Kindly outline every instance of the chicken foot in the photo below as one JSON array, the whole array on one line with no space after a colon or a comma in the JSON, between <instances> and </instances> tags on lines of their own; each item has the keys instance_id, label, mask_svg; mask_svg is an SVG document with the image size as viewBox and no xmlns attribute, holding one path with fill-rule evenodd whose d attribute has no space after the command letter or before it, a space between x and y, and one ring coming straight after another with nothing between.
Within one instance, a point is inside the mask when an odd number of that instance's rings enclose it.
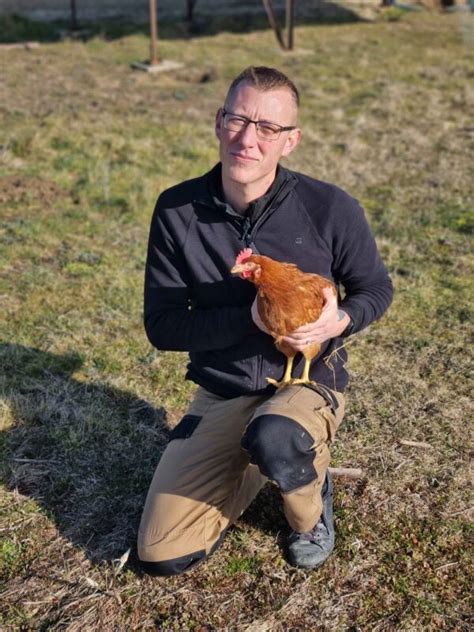
<instances>
[{"instance_id":1,"label":"chicken foot","mask_svg":"<svg viewBox=\"0 0 474 632\"><path fill-rule=\"evenodd\" d=\"M302 377L298 379L294 379L290 382L293 384L315 384L315 382L310 379L309 374L311 363L312 361L320 351L320 345L316 343L307 348L309 350L303 352L305 360Z\"/></svg>"},{"instance_id":2,"label":"chicken foot","mask_svg":"<svg viewBox=\"0 0 474 632\"><path fill-rule=\"evenodd\" d=\"M309 358L305 357L305 362L302 376L299 378L291 380L291 384L303 384L314 383L311 379L310 381L309 372L312 358Z\"/></svg>"},{"instance_id":3,"label":"chicken foot","mask_svg":"<svg viewBox=\"0 0 474 632\"><path fill-rule=\"evenodd\" d=\"M305 360L303 371L301 378L292 378L293 363L296 354L291 356L287 355L287 362L284 375L282 380L278 381L272 378L266 378L267 382L271 384L279 389L289 385L308 384L315 384L315 382L311 380L309 374L311 363L315 356L319 353L320 345L313 344L311 348L308 349L308 351L303 353Z\"/></svg>"},{"instance_id":4,"label":"chicken foot","mask_svg":"<svg viewBox=\"0 0 474 632\"><path fill-rule=\"evenodd\" d=\"M282 388L288 385L293 383L292 376L293 363L295 355L291 356L287 356L287 362L284 375L281 381L278 381L272 378L266 378L267 382L278 388Z\"/></svg>"}]
</instances>

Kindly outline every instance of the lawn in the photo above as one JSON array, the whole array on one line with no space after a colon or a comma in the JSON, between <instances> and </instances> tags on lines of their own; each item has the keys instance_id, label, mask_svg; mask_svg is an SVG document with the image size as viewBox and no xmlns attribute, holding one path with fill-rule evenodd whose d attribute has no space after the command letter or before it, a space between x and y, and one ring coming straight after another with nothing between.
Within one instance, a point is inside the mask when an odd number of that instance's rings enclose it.
<instances>
[{"instance_id":1,"label":"lawn","mask_svg":"<svg viewBox=\"0 0 474 632\"><path fill-rule=\"evenodd\" d=\"M236 32L215 19L191 39L180 26L165 25L159 54L185 64L177 73L152 76L131 70L129 63L148 57L148 39L132 27L108 36L99 27L88 40L44 41L37 50L1 50L0 119L0 413L2 464L0 574L3 582L1 626L5 630L145 630L328 631L469 630L473 620L468 598L473 582L468 546L472 516L468 467L471 419L469 338L472 315L472 169L473 123L472 15L390 11L374 23L298 24L294 54L280 52L268 27ZM335 500L337 539L335 553L319 571L294 570L285 560L283 544L288 531L277 490L269 484L229 533L221 549L207 562L185 576L169 579L144 577L136 562L135 538L144 496L171 427L179 420L193 395L194 385L183 380L186 354L155 351L148 343L142 325L142 283L149 222L157 194L177 181L201 174L217 161L213 122L230 80L247 64L274 65L290 75L301 89L303 142L285 165L341 186L362 201L396 288L394 304L383 319L349 341L351 380L346 418L333 449L333 465L363 468L359 480L336 479Z\"/></svg>"}]
</instances>

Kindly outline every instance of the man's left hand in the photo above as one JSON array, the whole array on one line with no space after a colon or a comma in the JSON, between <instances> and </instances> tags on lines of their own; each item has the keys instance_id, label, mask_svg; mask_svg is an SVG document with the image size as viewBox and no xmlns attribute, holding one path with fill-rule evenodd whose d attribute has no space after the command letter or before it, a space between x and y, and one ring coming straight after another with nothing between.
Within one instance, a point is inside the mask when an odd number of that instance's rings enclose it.
<instances>
[{"instance_id":1,"label":"man's left hand","mask_svg":"<svg viewBox=\"0 0 474 632\"><path fill-rule=\"evenodd\" d=\"M349 324L350 320L348 314L338 309L337 297L330 288L325 288L323 292L325 299L325 303L321 315L317 321L310 323L301 326L289 335L282 339L297 351L302 352L310 343L317 343L321 344L330 339L340 336Z\"/></svg>"}]
</instances>

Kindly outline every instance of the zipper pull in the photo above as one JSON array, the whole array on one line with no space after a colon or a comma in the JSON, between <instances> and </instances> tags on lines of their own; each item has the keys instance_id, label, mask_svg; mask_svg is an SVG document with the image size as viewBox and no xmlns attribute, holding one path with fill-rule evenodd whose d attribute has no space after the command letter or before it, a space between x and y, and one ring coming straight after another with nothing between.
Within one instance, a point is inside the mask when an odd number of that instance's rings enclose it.
<instances>
[{"instance_id":1,"label":"zipper pull","mask_svg":"<svg viewBox=\"0 0 474 632\"><path fill-rule=\"evenodd\" d=\"M241 240L244 242L245 247L249 247L251 240L249 237L249 235L251 227L251 223L249 217L245 217L244 223L243 224Z\"/></svg>"}]
</instances>

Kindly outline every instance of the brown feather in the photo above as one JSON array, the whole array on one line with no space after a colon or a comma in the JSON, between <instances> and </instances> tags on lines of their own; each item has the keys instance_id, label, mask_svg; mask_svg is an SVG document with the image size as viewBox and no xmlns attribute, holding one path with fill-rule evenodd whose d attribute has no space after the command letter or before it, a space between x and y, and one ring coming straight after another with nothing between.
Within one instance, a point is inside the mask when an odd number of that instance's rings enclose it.
<instances>
[{"instance_id":1,"label":"brown feather","mask_svg":"<svg viewBox=\"0 0 474 632\"><path fill-rule=\"evenodd\" d=\"M294 351L280 339L287 335L302 325L316 321L320 317L325 300L322 290L328 287L336 294L335 286L331 281L317 274L301 272L295 264L274 261L266 256L252 255L249 259L261 266L261 272L252 279L257 287L258 294L257 303L260 317L275 339L277 348L287 356L294 355ZM320 344L310 345L304 355L312 358L319 352Z\"/></svg>"}]
</instances>

